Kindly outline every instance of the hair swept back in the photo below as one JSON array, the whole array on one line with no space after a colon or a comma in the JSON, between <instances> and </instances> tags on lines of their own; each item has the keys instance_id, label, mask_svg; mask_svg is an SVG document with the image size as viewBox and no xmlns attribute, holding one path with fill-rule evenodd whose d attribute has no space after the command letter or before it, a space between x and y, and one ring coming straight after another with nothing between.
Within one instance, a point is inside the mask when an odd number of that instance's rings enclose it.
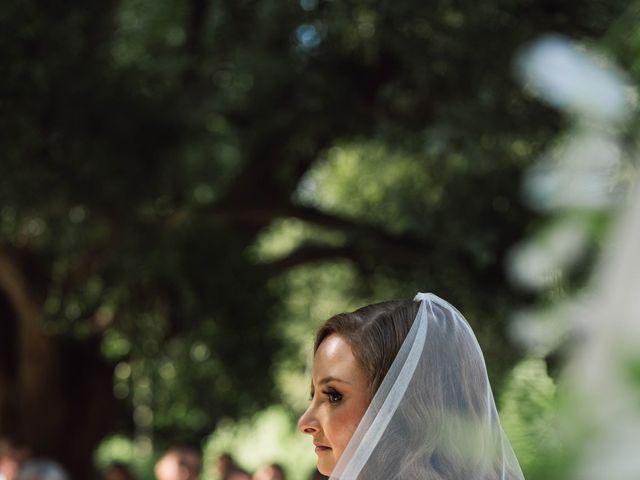
<instances>
[{"instance_id":1,"label":"hair swept back","mask_svg":"<svg viewBox=\"0 0 640 480\"><path fill-rule=\"evenodd\" d=\"M417 314L419 303L408 300L392 300L365 306L353 312L337 314L326 321L317 332L314 345L314 353L326 337L334 334L338 335L348 342L355 358L365 371L368 377L371 388L371 395L375 394L396 356Z\"/></svg>"}]
</instances>

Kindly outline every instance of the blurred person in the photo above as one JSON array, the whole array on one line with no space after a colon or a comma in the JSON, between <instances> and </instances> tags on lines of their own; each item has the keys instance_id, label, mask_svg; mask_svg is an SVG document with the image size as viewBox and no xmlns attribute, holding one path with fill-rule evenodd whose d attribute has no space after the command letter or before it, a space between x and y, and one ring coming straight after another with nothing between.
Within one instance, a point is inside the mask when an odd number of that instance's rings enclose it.
<instances>
[{"instance_id":1,"label":"blurred person","mask_svg":"<svg viewBox=\"0 0 640 480\"><path fill-rule=\"evenodd\" d=\"M3 437L0 441L0 480L16 480L21 465L29 456L29 451L27 448L17 447L13 442Z\"/></svg>"},{"instance_id":2,"label":"blurred person","mask_svg":"<svg viewBox=\"0 0 640 480\"><path fill-rule=\"evenodd\" d=\"M265 465L258 469L254 475L252 480L286 480L286 476L283 468L280 464L276 463L271 463Z\"/></svg>"},{"instance_id":3,"label":"blurred person","mask_svg":"<svg viewBox=\"0 0 640 480\"><path fill-rule=\"evenodd\" d=\"M251 475L246 471L237 465L230 453L224 452L218 457L216 465L219 480L251 480Z\"/></svg>"},{"instance_id":4,"label":"blurred person","mask_svg":"<svg viewBox=\"0 0 640 480\"><path fill-rule=\"evenodd\" d=\"M198 480L200 477L201 463L201 456L200 451L192 447L184 446L172 447L160 458L155 467L155 475L157 480Z\"/></svg>"},{"instance_id":5,"label":"blurred person","mask_svg":"<svg viewBox=\"0 0 640 480\"><path fill-rule=\"evenodd\" d=\"M247 472L243 470L232 471L226 478L225 476L225 480L251 480L251 475Z\"/></svg>"},{"instance_id":6,"label":"blurred person","mask_svg":"<svg viewBox=\"0 0 640 480\"><path fill-rule=\"evenodd\" d=\"M135 478L128 466L124 463L120 462L111 462L105 469L102 476L102 480L135 480Z\"/></svg>"},{"instance_id":7,"label":"blurred person","mask_svg":"<svg viewBox=\"0 0 640 480\"><path fill-rule=\"evenodd\" d=\"M25 462L20 469L16 480L69 480L69 476L65 470L55 461L48 459L33 459Z\"/></svg>"}]
</instances>

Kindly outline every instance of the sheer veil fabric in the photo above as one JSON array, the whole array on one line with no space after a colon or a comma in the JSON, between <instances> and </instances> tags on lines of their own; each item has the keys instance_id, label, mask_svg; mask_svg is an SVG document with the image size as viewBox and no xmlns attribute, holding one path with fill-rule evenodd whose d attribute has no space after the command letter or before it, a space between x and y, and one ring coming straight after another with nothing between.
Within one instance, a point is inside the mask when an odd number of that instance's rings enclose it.
<instances>
[{"instance_id":1,"label":"sheer veil fabric","mask_svg":"<svg viewBox=\"0 0 640 480\"><path fill-rule=\"evenodd\" d=\"M483 354L472 330L462 314L446 301L431 293L419 293L415 298L420 304L416 318L395 359L331 475L330 480L514 480L524 479L516 457L501 426L487 375Z\"/></svg>"}]
</instances>

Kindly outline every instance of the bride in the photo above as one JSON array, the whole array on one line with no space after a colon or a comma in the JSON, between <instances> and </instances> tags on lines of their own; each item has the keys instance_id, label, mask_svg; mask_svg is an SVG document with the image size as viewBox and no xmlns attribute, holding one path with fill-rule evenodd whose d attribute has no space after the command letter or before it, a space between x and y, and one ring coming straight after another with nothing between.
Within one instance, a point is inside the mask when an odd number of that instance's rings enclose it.
<instances>
[{"instance_id":1,"label":"bride","mask_svg":"<svg viewBox=\"0 0 640 480\"><path fill-rule=\"evenodd\" d=\"M327 321L318 331L315 342L310 405L297 424L301 431L312 436L320 472L335 480L524 480L523 475L511 446L501 427L486 371L483 355L469 324L453 306L435 295L419 293L413 301L391 301L370 305L351 313L338 314Z\"/></svg>"}]
</instances>

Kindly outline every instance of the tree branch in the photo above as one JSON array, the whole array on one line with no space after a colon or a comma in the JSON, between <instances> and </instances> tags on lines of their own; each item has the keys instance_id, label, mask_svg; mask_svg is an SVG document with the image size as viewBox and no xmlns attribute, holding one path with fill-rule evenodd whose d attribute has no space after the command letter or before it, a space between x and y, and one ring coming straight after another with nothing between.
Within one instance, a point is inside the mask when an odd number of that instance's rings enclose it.
<instances>
[{"instance_id":1,"label":"tree branch","mask_svg":"<svg viewBox=\"0 0 640 480\"><path fill-rule=\"evenodd\" d=\"M276 273L310 262L341 258L350 259L362 272L369 272L381 265L404 268L414 268L418 264L434 267L439 264L439 252L442 252L442 246L437 245L432 238L421 238L408 234L393 234L380 227L322 211L312 207L289 205L281 208L260 207L256 206L246 207L239 206L222 209L209 210L209 214L213 213L221 220L228 223L234 228L246 228L257 232L277 218L295 218L341 232L348 238L345 245L338 247L304 244L284 258L275 261L268 267ZM465 272L479 280L479 288L491 291L505 286L504 275L501 263L486 265L479 264L473 253L460 248L454 253L448 254L447 267L455 271Z\"/></svg>"},{"instance_id":2,"label":"tree branch","mask_svg":"<svg viewBox=\"0 0 640 480\"><path fill-rule=\"evenodd\" d=\"M356 250L351 246L333 246L321 245L313 243L307 243L301 245L282 258L266 263L267 268L274 273L278 273L300 265L308 264L314 262L329 260L333 260L342 258L351 260L356 263L360 262Z\"/></svg>"},{"instance_id":3,"label":"tree branch","mask_svg":"<svg viewBox=\"0 0 640 480\"><path fill-rule=\"evenodd\" d=\"M383 250L397 261L404 263L414 261L417 256L423 256L426 251L431 251L434 246L430 241L412 236L408 234L399 235L390 233L375 225L360 222L333 214L327 213L312 207L288 205L288 206L276 208L255 206L245 207L241 206L221 208L217 207L211 210L219 219L236 227L251 227L258 229L268 226L274 219L292 217L345 233L348 236L353 249L356 245L361 252L367 246L374 246L376 250Z\"/></svg>"}]
</instances>

